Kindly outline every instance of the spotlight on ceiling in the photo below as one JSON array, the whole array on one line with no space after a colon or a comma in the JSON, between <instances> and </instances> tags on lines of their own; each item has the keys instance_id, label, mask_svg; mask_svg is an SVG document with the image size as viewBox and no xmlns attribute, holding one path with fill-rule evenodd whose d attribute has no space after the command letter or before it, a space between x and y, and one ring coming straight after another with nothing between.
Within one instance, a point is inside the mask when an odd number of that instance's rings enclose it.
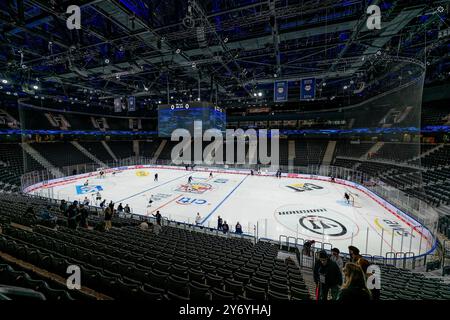
<instances>
[{"instance_id":1,"label":"spotlight on ceiling","mask_svg":"<svg viewBox=\"0 0 450 320\"><path fill-rule=\"evenodd\" d=\"M3 79L0 81L4 84L7 84L8 82L8 80L4 79Z\"/></svg>"},{"instance_id":2,"label":"spotlight on ceiling","mask_svg":"<svg viewBox=\"0 0 450 320\"><path fill-rule=\"evenodd\" d=\"M348 88L348 86L346 85L342 88L345 90L349 89Z\"/></svg>"},{"instance_id":3,"label":"spotlight on ceiling","mask_svg":"<svg viewBox=\"0 0 450 320\"><path fill-rule=\"evenodd\" d=\"M262 92L258 92L258 96L261 97L263 96L263 93Z\"/></svg>"},{"instance_id":4,"label":"spotlight on ceiling","mask_svg":"<svg viewBox=\"0 0 450 320\"><path fill-rule=\"evenodd\" d=\"M177 49L176 52L176 54L180 54L181 53L181 49Z\"/></svg>"},{"instance_id":5,"label":"spotlight on ceiling","mask_svg":"<svg viewBox=\"0 0 450 320\"><path fill-rule=\"evenodd\" d=\"M224 40L224 43L227 43L229 40L227 36Z\"/></svg>"},{"instance_id":6,"label":"spotlight on ceiling","mask_svg":"<svg viewBox=\"0 0 450 320\"><path fill-rule=\"evenodd\" d=\"M105 64L109 64L110 62L111 61L107 58L104 60Z\"/></svg>"},{"instance_id":7,"label":"spotlight on ceiling","mask_svg":"<svg viewBox=\"0 0 450 320\"><path fill-rule=\"evenodd\" d=\"M36 90L40 89L39 88L37 85L33 85L33 89Z\"/></svg>"}]
</instances>

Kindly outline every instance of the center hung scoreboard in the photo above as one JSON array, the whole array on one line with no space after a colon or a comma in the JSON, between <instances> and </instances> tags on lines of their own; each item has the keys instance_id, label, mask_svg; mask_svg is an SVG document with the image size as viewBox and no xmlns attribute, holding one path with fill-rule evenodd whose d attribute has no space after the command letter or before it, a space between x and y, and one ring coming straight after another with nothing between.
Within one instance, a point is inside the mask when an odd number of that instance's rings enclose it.
<instances>
[{"instance_id":1,"label":"center hung scoreboard","mask_svg":"<svg viewBox=\"0 0 450 320\"><path fill-rule=\"evenodd\" d=\"M185 129L189 131L192 137L194 133L194 121L202 121L202 131L210 129L217 129L224 133L226 129L226 115L225 110L212 103L206 102L194 102L190 103L181 103L160 105L158 109L158 133L159 137L171 137L173 131L177 129Z\"/></svg>"}]
</instances>

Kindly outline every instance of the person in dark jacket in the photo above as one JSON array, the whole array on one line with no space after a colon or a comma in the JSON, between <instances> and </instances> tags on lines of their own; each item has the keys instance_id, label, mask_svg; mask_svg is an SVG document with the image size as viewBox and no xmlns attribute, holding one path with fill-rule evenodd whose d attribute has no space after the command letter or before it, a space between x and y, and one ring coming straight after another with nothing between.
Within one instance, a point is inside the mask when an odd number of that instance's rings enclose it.
<instances>
[{"instance_id":1,"label":"person in dark jacket","mask_svg":"<svg viewBox=\"0 0 450 320\"><path fill-rule=\"evenodd\" d=\"M224 221L224 224L222 226L222 230L224 234L228 233L229 231L229 227L226 221Z\"/></svg>"},{"instance_id":2,"label":"person in dark jacket","mask_svg":"<svg viewBox=\"0 0 450 320\"><path fill-rule=\"evenodd\" d=\"M33 207L31 206L29 206L26 210L24 214L24 217L30 220L36 220L36 218L37 218Z\"/></svg>"},{"instance_id":3,"label":"person in dark jacket","mask_svg":"<svg viewBox=\"0 0 450 320\"><path fill-rule=\"evenodd\" d=\"M61 201L60 206L59 208L61 213L64 214L66 213L67 207L67 203L64 199L62 200Z\"/></svg>"},{"instance_id":4,"label":"person in dark jacket","mask_svg":"<svg viewBox=\"0 0 450 320\"><path fill-rule=\"evenodd\" d=\"M339 288L342 284L342 275L341 271L335 262L330 259L326 251L322 250L319 254L320 266L318 270L320 286L320 300L328 300L328 293L331 292L332 300L336 300L338 296L339 292Z\"/></svg>"},{"instance_id":5,"label":"person in dark jacket","mask_svg":"<svg viewBox=\"0 0 450 320\"><path fill-rule=\"evenodd\" d=\"M217 228L218 230L222 230L223 225L223 221L221 217L219 215L218 218L218 224Z\"/></svg>"},{"instance_id":6,"label":"person in dark jacket","mask_svg":"<svg viewBox=\"0 0 450 320\"><path fill-rule=\"evenodd\" d=\"M360 266L354 263L348 262L345 266L343 271L346 279L338 296L338 301L346 302L365 301L371 300L372 296L366 285L366 278L362 269Z\"/></svg>"},{"instance_id":7,"label":"person in dark jacket","mask_svg":"<svg viewBox=\"0 0 450 320\"><path fill-rule=\"evenodd\" d=\"M238 222L237 223L235 227L235 233L238 234L242 234L243 232L241 224Z\"/></svg>"},{"instance_id":8,"label":"person in dark jacket","mask_svg":"<svg viewBox=\"0 0 450 320\"><path fill-rule=\"evenodd\" d=\"M84 228L88 228L88 224L87 221L89 214L89 212L86 207L82 204L81 203L79 212L80 216L80 227Z\"/></svg>"},{"instance_id":9,"label":"person in dark jacket","mask_svg":"<svg viewBox=\"0 0 450 320\"><path fill-rule=\"evenodd\" d=\"M157 213L152 215L156 218L156 222L160 227L161 225L161 223L162 215L161 215L159 210L156 212Z\"/></svg>"},{"instance_id":10,"label":"person in dark jacket","mask_svg":"<svg viewBox=\"0 0 450 320\"><path fill-rule=\"evenodd\" d=\"M67 211L69 212L67 214L68 218L68 227L72 229L76 229L77 227L77 220L78 214L77 201L76 201L69 206Z\"/></svg>"}]
</instances>

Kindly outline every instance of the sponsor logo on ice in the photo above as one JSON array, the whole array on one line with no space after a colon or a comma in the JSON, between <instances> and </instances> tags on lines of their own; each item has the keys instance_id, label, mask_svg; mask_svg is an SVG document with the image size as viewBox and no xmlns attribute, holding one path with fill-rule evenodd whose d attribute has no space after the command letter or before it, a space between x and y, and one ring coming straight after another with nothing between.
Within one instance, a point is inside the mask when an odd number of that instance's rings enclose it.
<instances>
[{"instance_id":1,"label":"sponsor logo on ice","mask_svg":"<svg viewBox=\"0 0 450 320\"><path fill-rule=\"evenodd\" d=\"M76 187L76 191L78 195L82 194L95 193L99 191L103 191L103 190L102 186L98 185L89 186L77 185Z\"/></svg>"}]
</instances>

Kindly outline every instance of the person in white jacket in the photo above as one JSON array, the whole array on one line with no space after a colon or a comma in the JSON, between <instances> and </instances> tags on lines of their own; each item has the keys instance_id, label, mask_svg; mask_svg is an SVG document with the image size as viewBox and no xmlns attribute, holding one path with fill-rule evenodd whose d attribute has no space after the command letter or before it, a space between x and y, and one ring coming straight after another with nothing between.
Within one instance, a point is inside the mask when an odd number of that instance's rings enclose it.
<instances>
[{"instance_id":1,"label":"person in white jacket","mask_svg":"<svg viewBox=\"0 0 450 320\"><path fill-rule=\"evenodd\" d=\"M198 212L195 219L196 225L200 225L201 223L201 219L202 219L199 213Z\"/></svg>"}]
</instances>

